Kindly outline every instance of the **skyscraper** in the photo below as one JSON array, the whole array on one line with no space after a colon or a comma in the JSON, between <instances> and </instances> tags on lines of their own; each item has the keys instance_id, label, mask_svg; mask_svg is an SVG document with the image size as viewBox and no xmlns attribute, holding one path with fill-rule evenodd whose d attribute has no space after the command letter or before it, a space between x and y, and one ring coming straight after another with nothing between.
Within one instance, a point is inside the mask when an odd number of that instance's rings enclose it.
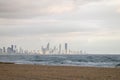
<instances>
[{"instance_id":1,"label":"skyscraper","mask_svg":"<svg viewBox=\"0 0 120 80\"><path fill-rule=\"evenodd\" d=\"M7 52L6 51L5 47L3 47L3 53Z\"/></svg>"},{"instance_id":2,"label":"skyscraper","mask_svg":"<svg viewBox=\"0 0 120 80\"><path fill-rule=\"evenodd\" d=\"M59 44L59 54L61 54L61 44Z\"/></svg>"},{"instance_id":3,"label":"skyscraper","mask_svg":"<svg viewBox=\"0 0 120 80\"><path fill-rule=\"evenodd\" d=\"M67 54L68 46L67 42L66 44L65 42L65 54Z\"/></svg>"},{"instance_id":4,"label":"skyscraper","mask_svg":"<svg viewBox=\"0 0 120 80\"><path fill-rule=\"evenodd\" d=\"M13 52L13 45L11 45L11 49Z\"/></svg>"},{"instance_id":5,"label":"skyscraper","mask_svg":"<svg viewBox=\"0 0 120 80\"><path fill-rule=\"evenodd\" d=\"M18 46L14 45L11 45L11 49L13 53L16 53L16 47Z\"/></svg>"},{"instance_id":6,"label":"skyscraper","mask_svg":"<svg viewBox=\"0 0 120 80\"><path fill-rule=\"evenodd\" d=\"M50 48L50 44L48 42L47 47L48 52Z\"/></svg>"},{"instance_id":7,"label":"skyscraper","mask_svg":"<svg viewBox=\"0 0 120 80\"><path fill-rule=\"evenodd\" d=\"M1 48L0 49L0 54L3 52Z\"/></svg>"}]
</instances>

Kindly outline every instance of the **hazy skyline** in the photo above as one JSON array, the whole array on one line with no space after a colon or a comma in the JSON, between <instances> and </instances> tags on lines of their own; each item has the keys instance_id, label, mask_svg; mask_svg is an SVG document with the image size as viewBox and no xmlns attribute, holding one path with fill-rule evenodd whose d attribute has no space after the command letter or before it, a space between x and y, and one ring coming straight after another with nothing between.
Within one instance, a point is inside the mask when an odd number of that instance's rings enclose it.
<instances>
[{"instance_id":1,"label":"hazy skyline","mask_svg":"<svg viewBox=\"0 0 120 80\"><path fill-rule=\"evenodd\" d=\"M41 45L45 45L49 42L53 45L58 45L59 43L63 44L67 42L68 43L69 43L70 48L74 50L85 50L90 53L120 53L120 0L18 0L0 0L0 47L4 46L8 46L12 44L15 44L20 46L26 49L40 49Z\"/></svg>"}]
</instances>

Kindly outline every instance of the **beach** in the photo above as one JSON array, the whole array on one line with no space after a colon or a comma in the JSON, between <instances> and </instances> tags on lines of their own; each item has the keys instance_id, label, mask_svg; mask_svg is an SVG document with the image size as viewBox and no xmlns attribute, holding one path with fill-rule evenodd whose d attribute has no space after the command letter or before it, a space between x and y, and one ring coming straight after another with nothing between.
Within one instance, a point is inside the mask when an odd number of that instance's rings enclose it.
<instances>
[{"instance_id":1,"label":"beach","mask_svg":"<svg viewBox=\"0 0 120 80\"><path fill-rule=\"evenodd\" d=\"M1 63L0 66L0 80L120 80L120 68L104 68L90 67L86 67L70 66L49 66L37 65L19 64L5 63L7 64Z\"/></svg>"}]
</instances>

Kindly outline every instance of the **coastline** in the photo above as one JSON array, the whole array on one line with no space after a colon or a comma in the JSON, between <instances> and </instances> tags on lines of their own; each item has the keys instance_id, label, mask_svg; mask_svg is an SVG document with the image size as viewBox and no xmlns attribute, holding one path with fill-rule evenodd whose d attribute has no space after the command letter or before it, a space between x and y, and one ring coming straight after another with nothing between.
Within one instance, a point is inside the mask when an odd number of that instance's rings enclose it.
<instances>
[{"instance_id":1,"label":"coastline","mask_svg":"<svg viewBox=\"0 0 120 80\"><path fill-rule=\"evenodd\" d=\"M0 80L120 80L120 68L103 68L91 67L87 67L71 66L51 66L39 65L23 64L6 63L0 62Z\"/></svg>"},{"instance_id":2,"label":"coastline","mask_svg":"<svg viewBox=\"0 0 120 80\"><path fill-rule=\"evenodd\" d=\"M14 64L16 63L8 62L0 62L0 64Z\"/></svg>"}]
</instances>

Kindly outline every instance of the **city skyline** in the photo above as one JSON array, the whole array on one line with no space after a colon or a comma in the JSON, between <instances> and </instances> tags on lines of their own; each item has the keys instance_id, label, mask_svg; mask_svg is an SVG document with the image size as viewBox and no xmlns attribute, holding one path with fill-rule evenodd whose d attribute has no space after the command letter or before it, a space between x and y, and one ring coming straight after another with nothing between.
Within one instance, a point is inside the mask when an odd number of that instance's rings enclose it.
<instances>
[{"instance_id":1,"label":"city skyline","mask_svg":"<svg viewBox=\"0 0 120 80\"><path fill-rule=\"evenodd\" d=\"M12 0L0 0L0 30L0 47L4 46L6 47L10 45L11 44L15 44L21 46L25 49L36 50L43 45L44 45L48 42L52 43L54 45L59 45L60 48L59 42L61 44L66 42L70 44L72 50L76 50L82 49L80 50L85 50L89 53L98 54L120 54L120 0L22 0L18 1Z\"/></svg>"},{"instance_id":2,"label":"city skyline","mask_svg":"<svg viewBox=\"0 0 120 80\"><path fill-rule=\"evenodd\" d=\"M18 45L13 45L13 44L7 47L3 46L4 47L0 47L0 54L34 54L49 55L54 55L55 54L60 55L64 55L68 54L66 55L71 54L87 54L86 51L80 50L76 51L71 49L68 43L60 44L56 46L51 46L50 42L49 44L48 42L45 47L45 45L43 45L40 47L38 47L40 48L35 50L25 49L21 47L16 46Z\"/></svg>"}]
</instances>

